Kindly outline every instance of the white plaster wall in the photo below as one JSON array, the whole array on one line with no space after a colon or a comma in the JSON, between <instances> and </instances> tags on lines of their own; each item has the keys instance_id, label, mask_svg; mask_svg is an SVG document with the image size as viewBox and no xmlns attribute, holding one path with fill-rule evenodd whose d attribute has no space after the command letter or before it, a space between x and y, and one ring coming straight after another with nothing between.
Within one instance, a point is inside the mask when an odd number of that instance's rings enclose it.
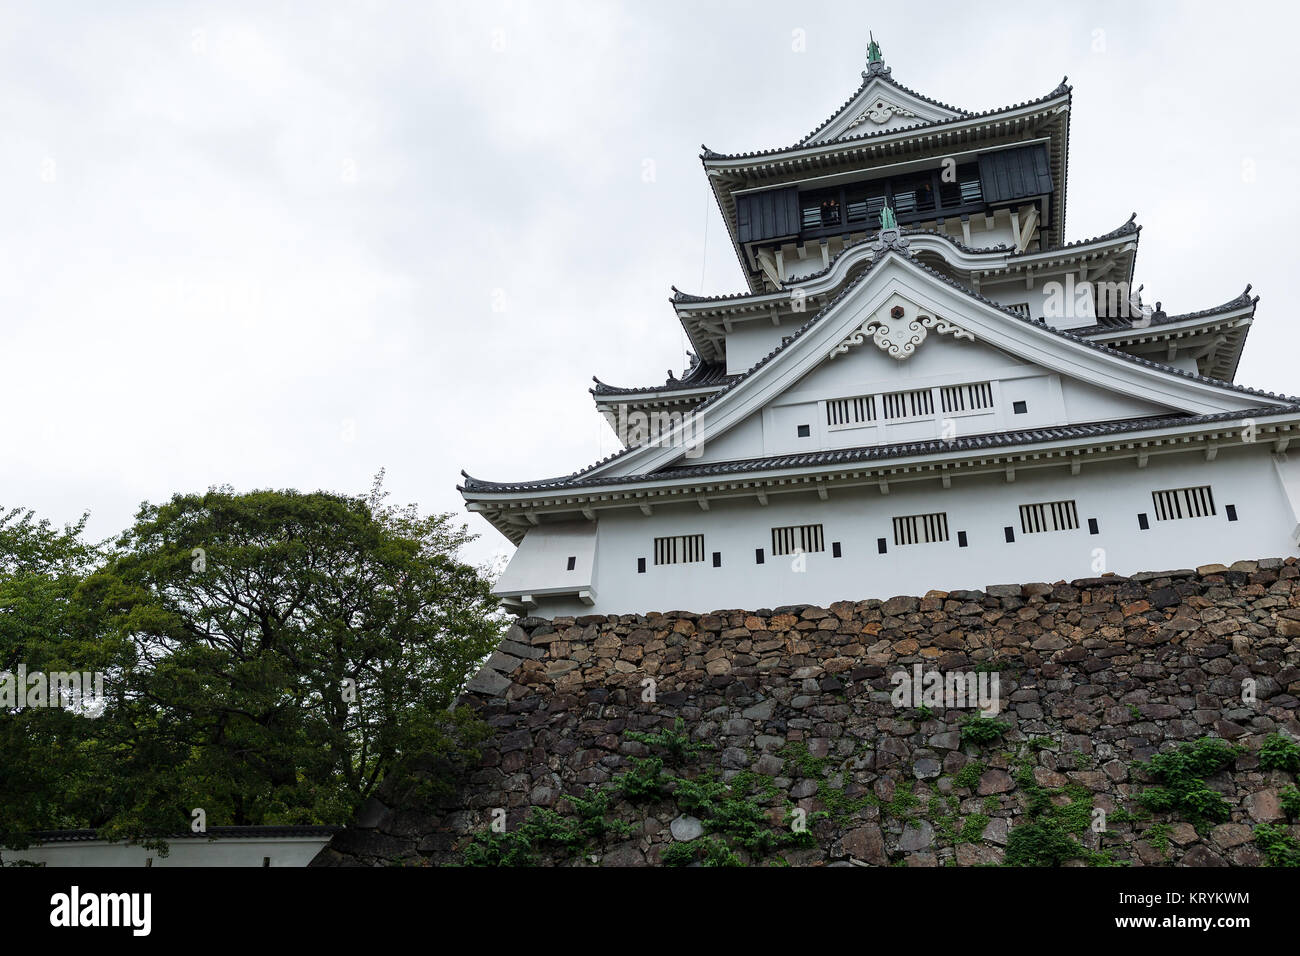
<instances>
[{"instance_id":1,"label":"white plaster wall","mask_svg":"<svg viewBox=\"0 0 1300 956\"><path fill-rule=\"evenodd\" d=\"M170 841L168 856L162 856L160 851L131 844L96 841L53 843L20 851L8 850L4 853L6 863L23 861L51 867L144 867L149 859L152 867L262 867L264 858L269 857L271 867L306 867L328 842L327 836L266 839L222 839L213 841L188 838Z\"/></svg>"},{"instance_id":2,"label":"white plaster wall","mask_svg":"<svg viewBox=\"0 0 1300 956\"><path fill-rule=\"evenodd\" d=\"M724 435L705 442L698 462L728 461L839 448L938 439L947 434L959 436L1071 423L1084 423L1163 414L1169 409L1072 379L1066 379L1030 365L998 349L975 342L931 333L912 357L902 361L889 357L869 341L825 362L757 415ZM985 381L994 382L994 408L988 413L945 416L936 400L934 416L923 421L889 422L882 420L855 428L828 427L824 402L829 399ZM1016 401L1026 402L1026 411L1020 415L1013 411ZM799 425L809 425L810 435L799 437ZM944 432L949 416L952 422L950 432Z\"/></svg>"},{"instance_id":3,"label":"white plaster wall","mask_svg":"<svg viewBox=\"0 0 1300 956\"><path fill-rule=\"evenodd\" d=\"M1001 476L955 479L948 491L937 480L892 485L887 496L874 486L833 490L824 502L812 491L769 495L770 505L761 508L756 499L714 500L708 513L693 505L658 507L649 519L634 510L604 513L599 520L601 590L594 608L568 601L546 603L533 613L544 615L772 607L797 603L827 604L842 599L886 598L894 595L1095 576L1096 549L1104 549L1101 568L1123 574L1296 553L1290 535L1297 522L1267 449L1228 449L1210 464L1197 452L1152 457L1146 469L1129 462L1085 466L1077 477L1065 466L1017 471L1013 483ZM765 564L755 564L755 548L769 552L772 526L823 523L827 551L806 556L806 571L794 571L790 557L767 556ZM1211 518L1156 521L1151 491L1210 483L1218 513ZM1024 535L1019 529L1019 505L1069 498L1077 502L1079 530ZM891 517L945 510L952 540L943 543L894 546ZM704 533L706 561L691 565L654 566L652 540L657 535ZM1147 513L1151 529L1139 530L1137 513ZM1003 527L1016 528L1016 542L1005 543ZM957 531L967 531L969 547L958 548ZM1227 504L1236 505L1239 521L1227 521ZM1087 521L1098 518L1100 534L1089 535ZM830 555L833 541L842 542L843 558ZM888 554L877 554L877 538L888 540ZM636 573L638 557L647 557L647 573ZM722 554L722 567L712 568L711 555Z\"/></svg>"},{"instance_id":4,"label":"white plaster wall","mask_svg":"<svg viewBox=\"0 0 1300 956\"><path fill-rule=\"evenodd\" d=\"M807 311L783 317L779 326L772 325L770 321L748 322L736 327L728 334L726 342L727 374L739 374L747 371L781 344L783 337L790 336L811 318L813 313Z\"/></svg>"},{"instance_id":5,"label":"white plaster wall","mask_svg":"<svg viewBox=\"0 0 1300 956\"><path fill-rule=\"evenodd\" d=\"M493 588L499 594L542 593L549 591L573 591L595 587L597 537L595 525L590 522L566 522L546 525L544 534L528 534ZM575 569L568 570L568 557L575 557Z\"/></svg>"}]
</instances>

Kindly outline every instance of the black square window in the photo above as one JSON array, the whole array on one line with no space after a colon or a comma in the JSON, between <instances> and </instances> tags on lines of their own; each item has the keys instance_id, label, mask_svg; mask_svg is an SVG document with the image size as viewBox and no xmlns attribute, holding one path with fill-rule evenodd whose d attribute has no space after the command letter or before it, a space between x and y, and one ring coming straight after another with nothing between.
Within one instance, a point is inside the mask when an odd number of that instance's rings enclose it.
<instances>
[{"instance_id":1,"label":"black square window","mask_svg":"<svg viewBox=\"0 0 1300 956\"><path fill-rule=\"evenodd\" d=\"M1095 535L1099 533L1099 529L1098 520L1095 518L1089 518L1088 521L1089 535Z\"/></svg>"},{"instance_id":2,"label":"black square window","mask_svg":"<svg viewBox=\"0 0 1300 956\"><path fill-rule=\"evenodd\" d=\"M637 569L638 573L646 573L646 559L642 557L638 558L638 562Z\"/></svg>"},{"instance_id":3,"label":"black square window","mask_svg":"<svg viewBox=\"0 0 1300 956\"><path fill-rule=\"evenodd\" d=\"M797 426L797 431L798 437L810 437L810 425L806 424L801 424Z\"/></svg>"},{"instance_id":4,"label":"black square window","mask_svg":"<svg viewBox=\"0 0 1300 956\"><path fill-rule=\"evenodd\" d=\"M1232 504L1228 504L1225 508L1228 521L1234 521L1238 520L1237 517L1236 507Z\"/></svg>"},{"instance_id":5,"label":"black square window","mask_svg":"<svg viewBox=\"0 0 1300 956\"><path fill-rule=\"evenodd\" d=\"M765 559L763 549L760 548L755 550L755 558L756 564L763 564Z\"/></svg>"},{"instance_id":6,"label":"black square window","mask_svg":"<svg viewBox=\"0 0 1300 956\"><path fill-rule=\"evenodd\" d=\"M576 564L576 556L569 556L567 560L567 570L571 571L575 570Z\"/></svg>"},{"instance_id":7,"label":"black square window","mask_svg":"<svg viewBox=\"0 0 1300 956\"><path fill-rule=\"evenodd\" d=\"M841 543L839 542L832 542L832 552L833 558L839 558L842 556Z\"/></svg>"},{"instance_id":8,"label":"black square window","mask_svg":"<svg viewBox=\"0 0 1300 956\"><path fill-rule=\"evenodd\" d=\"M886 539L882 537L877 539L878 553L882 554L887 553L887 543Z\"/></svg>"},{"instance_id":9,"label":"black square window","mask_svg":"<svg viewBox=\"0 0 1300 956\"><path fill-rule=\"evenodd\" d=\"M1007 543L1013 543L1015 540L1014 526L1005 526L1004 531L1005 539Z\"/></svg>"},{"instance_id":10,"label":"black square window","mask_svg":"<svg viewBox=\"0 0 1300 956\"><path fill-rule=\"evenodd\" d=\"M722 562L721 557L721 552L713 552L712 557L712 561L713 567L721 567Z\"/></svg>"},{"instance_id":11,"label":"black square window","mask_svg":"<svg viewBox=\"0 0 1300 956\"><path fill-rule=\"evenodd\" d=\"M1139 513L1137 517L1140 529L1143 530L1148 530L1149 526L1148 515L1145 513Z\"/></svg>"},{"instance_id":12,"label":"black square window","mask_svg":"<svg viewBox=\"0 0 1300 956\"><path fill-rule=\"evenodd\" d=\"M967 532L963 530L958 532L957 538L959 547L964 548L968 546Z\"/></svg>"},{"instance_id":13,"label":"black square window","mask_svg":"<svg viewBox=\"0 0 1300 956\"><path fill-rule=\"evenodd\" d=\"M1014 414L1023 414L1027 413L1027 401L1015 401L1013 404L1013 410Z\"/></svg>"}]
</instances>

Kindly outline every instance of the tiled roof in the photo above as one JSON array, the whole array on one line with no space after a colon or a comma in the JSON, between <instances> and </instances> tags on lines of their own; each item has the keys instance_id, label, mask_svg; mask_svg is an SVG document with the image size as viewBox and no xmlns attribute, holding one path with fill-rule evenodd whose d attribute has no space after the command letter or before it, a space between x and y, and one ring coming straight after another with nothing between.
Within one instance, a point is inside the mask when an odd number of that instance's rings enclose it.
<instances>
[{"instance_id":1,"label":"tiled roof","mask_svg":"<svg viewBox=\"0 0 1300 956\"><path fill-rule=\"evenodd\" d=\"M1073 329L1075 333L1085 335L1096 335L1133 329L1137 331L1147 327L1184 322L1221 314L1249 306L1253 308L1259 299L1259 295L1249 296L1252 286L1248 284L1243 292L1233 299L1214 307L1182 314L1168 315L1158 310L1153 313L1147 326L1134 328L1133 319L1121 317L1103 318L1094 325Z\"/></svg>"},{"instance_id":2,"label":"tiled roof","mask_svg":"<svg viewBox=\"0 0 1300 956\"><path fill-rule=\"evenodd\" d=\"M1189 415L1126 419L1118 421L1010 431L952 439L877 445L668 468L649 474L584 478L573 476L529 482L507 483L486 482L466 477L464 491L513 492L542 491L634 483L662 479L683 479L768 471L787 468L832 466L884 460L949 451L996 450L1054 441L1116 435L1148 429L1233 421L1263 414L1289 411L1300 412L1299 398L1284 406L1261 406L1257 408L1203 415Z\"/></svg>"},{"instance_id":3,"label":"tiled roof","mask_svg":"<svg viewBox=\"0 0 1300 956\"><path fill-rule=\"evenodd\" d=\"M207 832L197 833L187 830L164 835L167 840L220 838L229 839L272 839L292 837L330 837L344 828L337 826L215 826L207 828ZM63 842L84 842L100 840L99 831L92 829L37 830L30 834L33 843L40 844Z\"/></svg>"},{"instance_id":4,"label":"tiled roof","mask_svg":"<svg viewBox=\"0 0 1300 956\"><path fill-rule=\"evenodd\" d=\"M975 113L963 111L951 118L868 132L849 137L844 137L822 144L807 143L807 137L789 146L732 154L719 153L702 145L701 159L705 161L720 160L756 159L814 146L836 147L865 140L914 130L929 132L937 128L974 119L984 118L1026 107L1036 106L1071 92L1071 88L1064 78L1059 86L1047 95L1020 103Z\"/></svg>"},{"instance_id":5,"label":"tiled roof","mask_svg":"<svg viewBox=\"0 0 1300 956\"><path fill-rule=\"evenodd\" d=\"M933 277L969 297L985 304L1022 323L1033 324L1063 338L1118 359L1156 370L1168 375L1184 378L1239 393L1285 401L1300 408L1300 398L1281 396L1214 379L1121 351L1093 341L1075 331L1061 330L1027 318L931 268L918 260L909 258L913 264ZM635 451L638 447L632 446L621 450L568 476L532 482L514 483L498 483L478 480L462 471L466 483L457 488L462 491L488 491L543 490L625 480L621 478L600 477L588 480L587 476L594 470ZM868 277L885 256L881 254L872 260L862 272L788 338L727 385L714 393L692 411L697 414L706 409L797 341L860 283ZM898 250L896 236L888 241L887 248ZM629 480L650 480L648 475L625 476Z\"/></svg>"},{"instance_id":6,"label":"tiled roof","mask_svg":"<svg viewBox=\"0 0 1300 956\"><path fill-rule=\"evenodd\" d=\"M725 363L699 362L680 379L670 376L663 385L639 387L621 387L609 385L592 376L597 385L589 391L597 397L611 395L628 395L686 390L720 386L728 384L740 376L727 374Z\"/></svg>"},{"instance_id":7,"label":"tiled roof","mask_svg":"<svg viewBox=\"0 0 1300 956\"><path fill-rule=\"evenodd\" d=\"M895 81L890 74L890 69L881 65L879 69L875 63L862 73L863 82L853 94L824 121L799 141L796 145L801 146L805 144L829 125L857 98L874 79L878 79L919 100L963 116L971 115L968 111L933 99L917 92Z\"/></svg>"}]
</instances>

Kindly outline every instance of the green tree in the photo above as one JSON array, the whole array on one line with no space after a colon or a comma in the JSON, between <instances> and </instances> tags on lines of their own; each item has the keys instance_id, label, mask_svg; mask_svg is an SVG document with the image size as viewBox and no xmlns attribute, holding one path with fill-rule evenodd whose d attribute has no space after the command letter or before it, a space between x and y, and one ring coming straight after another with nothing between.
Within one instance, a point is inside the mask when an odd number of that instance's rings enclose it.
<instances>
[{"instance_id":1,"label":"green tree","mask_svg":"<svg viewBox=\"0 0 1300 956\"><path fill-rule=\"evenodd\" d=\"M447 712L458 690L500 637L501 617L485 577L456 556L471 536L447 514L421 517L413 506L400 509L385 505L379 476L368 498L287 490L234 493L229 487L141 506L135 524L121 536L105 566L82 583L77 597L100 621L116 656L121 692L118 715L101 744L108 765L132 786L103 789L99 825L111 835L137 837L185 825L192 808L203 807L209 824L342 823L387 775L471 746L474 738L460 712Z\"/></svg>"},{"instance_id":2,"label":"green tree","mask_svg":"<svg viewBox=\"0 0 1300 956\"><path fill-rule=\"evenodd\" d=\"M96 548L83 542L84 516L75 524L59 529L22 508L0 509L0 675L9 675L15 685L20 666L31 672L83 671L104 668L108 657L74 601L75 588L100 557ZM93 771L90 755L94 721L62 707L0 707L0 846L25 846L31 831L81 825L86 808L80 804Z\"/></svg>"}]
</instances>

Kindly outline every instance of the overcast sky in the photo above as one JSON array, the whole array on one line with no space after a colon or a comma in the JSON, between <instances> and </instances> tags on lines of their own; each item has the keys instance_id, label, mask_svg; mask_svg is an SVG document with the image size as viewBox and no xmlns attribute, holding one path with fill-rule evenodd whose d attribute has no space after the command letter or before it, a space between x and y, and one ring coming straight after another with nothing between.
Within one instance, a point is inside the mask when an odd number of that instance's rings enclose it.
<instances>
[{"instance_id":1,"label":"overcast sky","mask_svg":"<svg viewBox=\"0 0 1300 956\"><path fill-rule=\"evenodd\" d=\"M1228 301L1250 280L1262 300L1237 381L1270 390L1300 393L1300 320L1291 301L1300 147L1296 121L1295 5L1275 5L944 3L900 4L751 2L195 3L4 2L0 9L0 506L25 505L61 523L91 510L91 535L105 538L129 524L139 503L220 484L363 493L382 466L395 502L460 512L459 469L494 481L566 474L615 450L615 440L590 403L591 375L617 385L653 384L684 363L684 339L667 300L670 285L707 293L738 292L744 284L698 160L700 143L725 152L790 145L826 118L858 87L870 28L897 80L940 101L978 111L1045 95L1068 73L1074 93L1067 231L1072 240L1110 231L1136 210L1144 227L1136 277L1172 313ZM466 556L483 561L511 548L484 520L468 518L482 537Z\"/></svg>"}]
</instances>

